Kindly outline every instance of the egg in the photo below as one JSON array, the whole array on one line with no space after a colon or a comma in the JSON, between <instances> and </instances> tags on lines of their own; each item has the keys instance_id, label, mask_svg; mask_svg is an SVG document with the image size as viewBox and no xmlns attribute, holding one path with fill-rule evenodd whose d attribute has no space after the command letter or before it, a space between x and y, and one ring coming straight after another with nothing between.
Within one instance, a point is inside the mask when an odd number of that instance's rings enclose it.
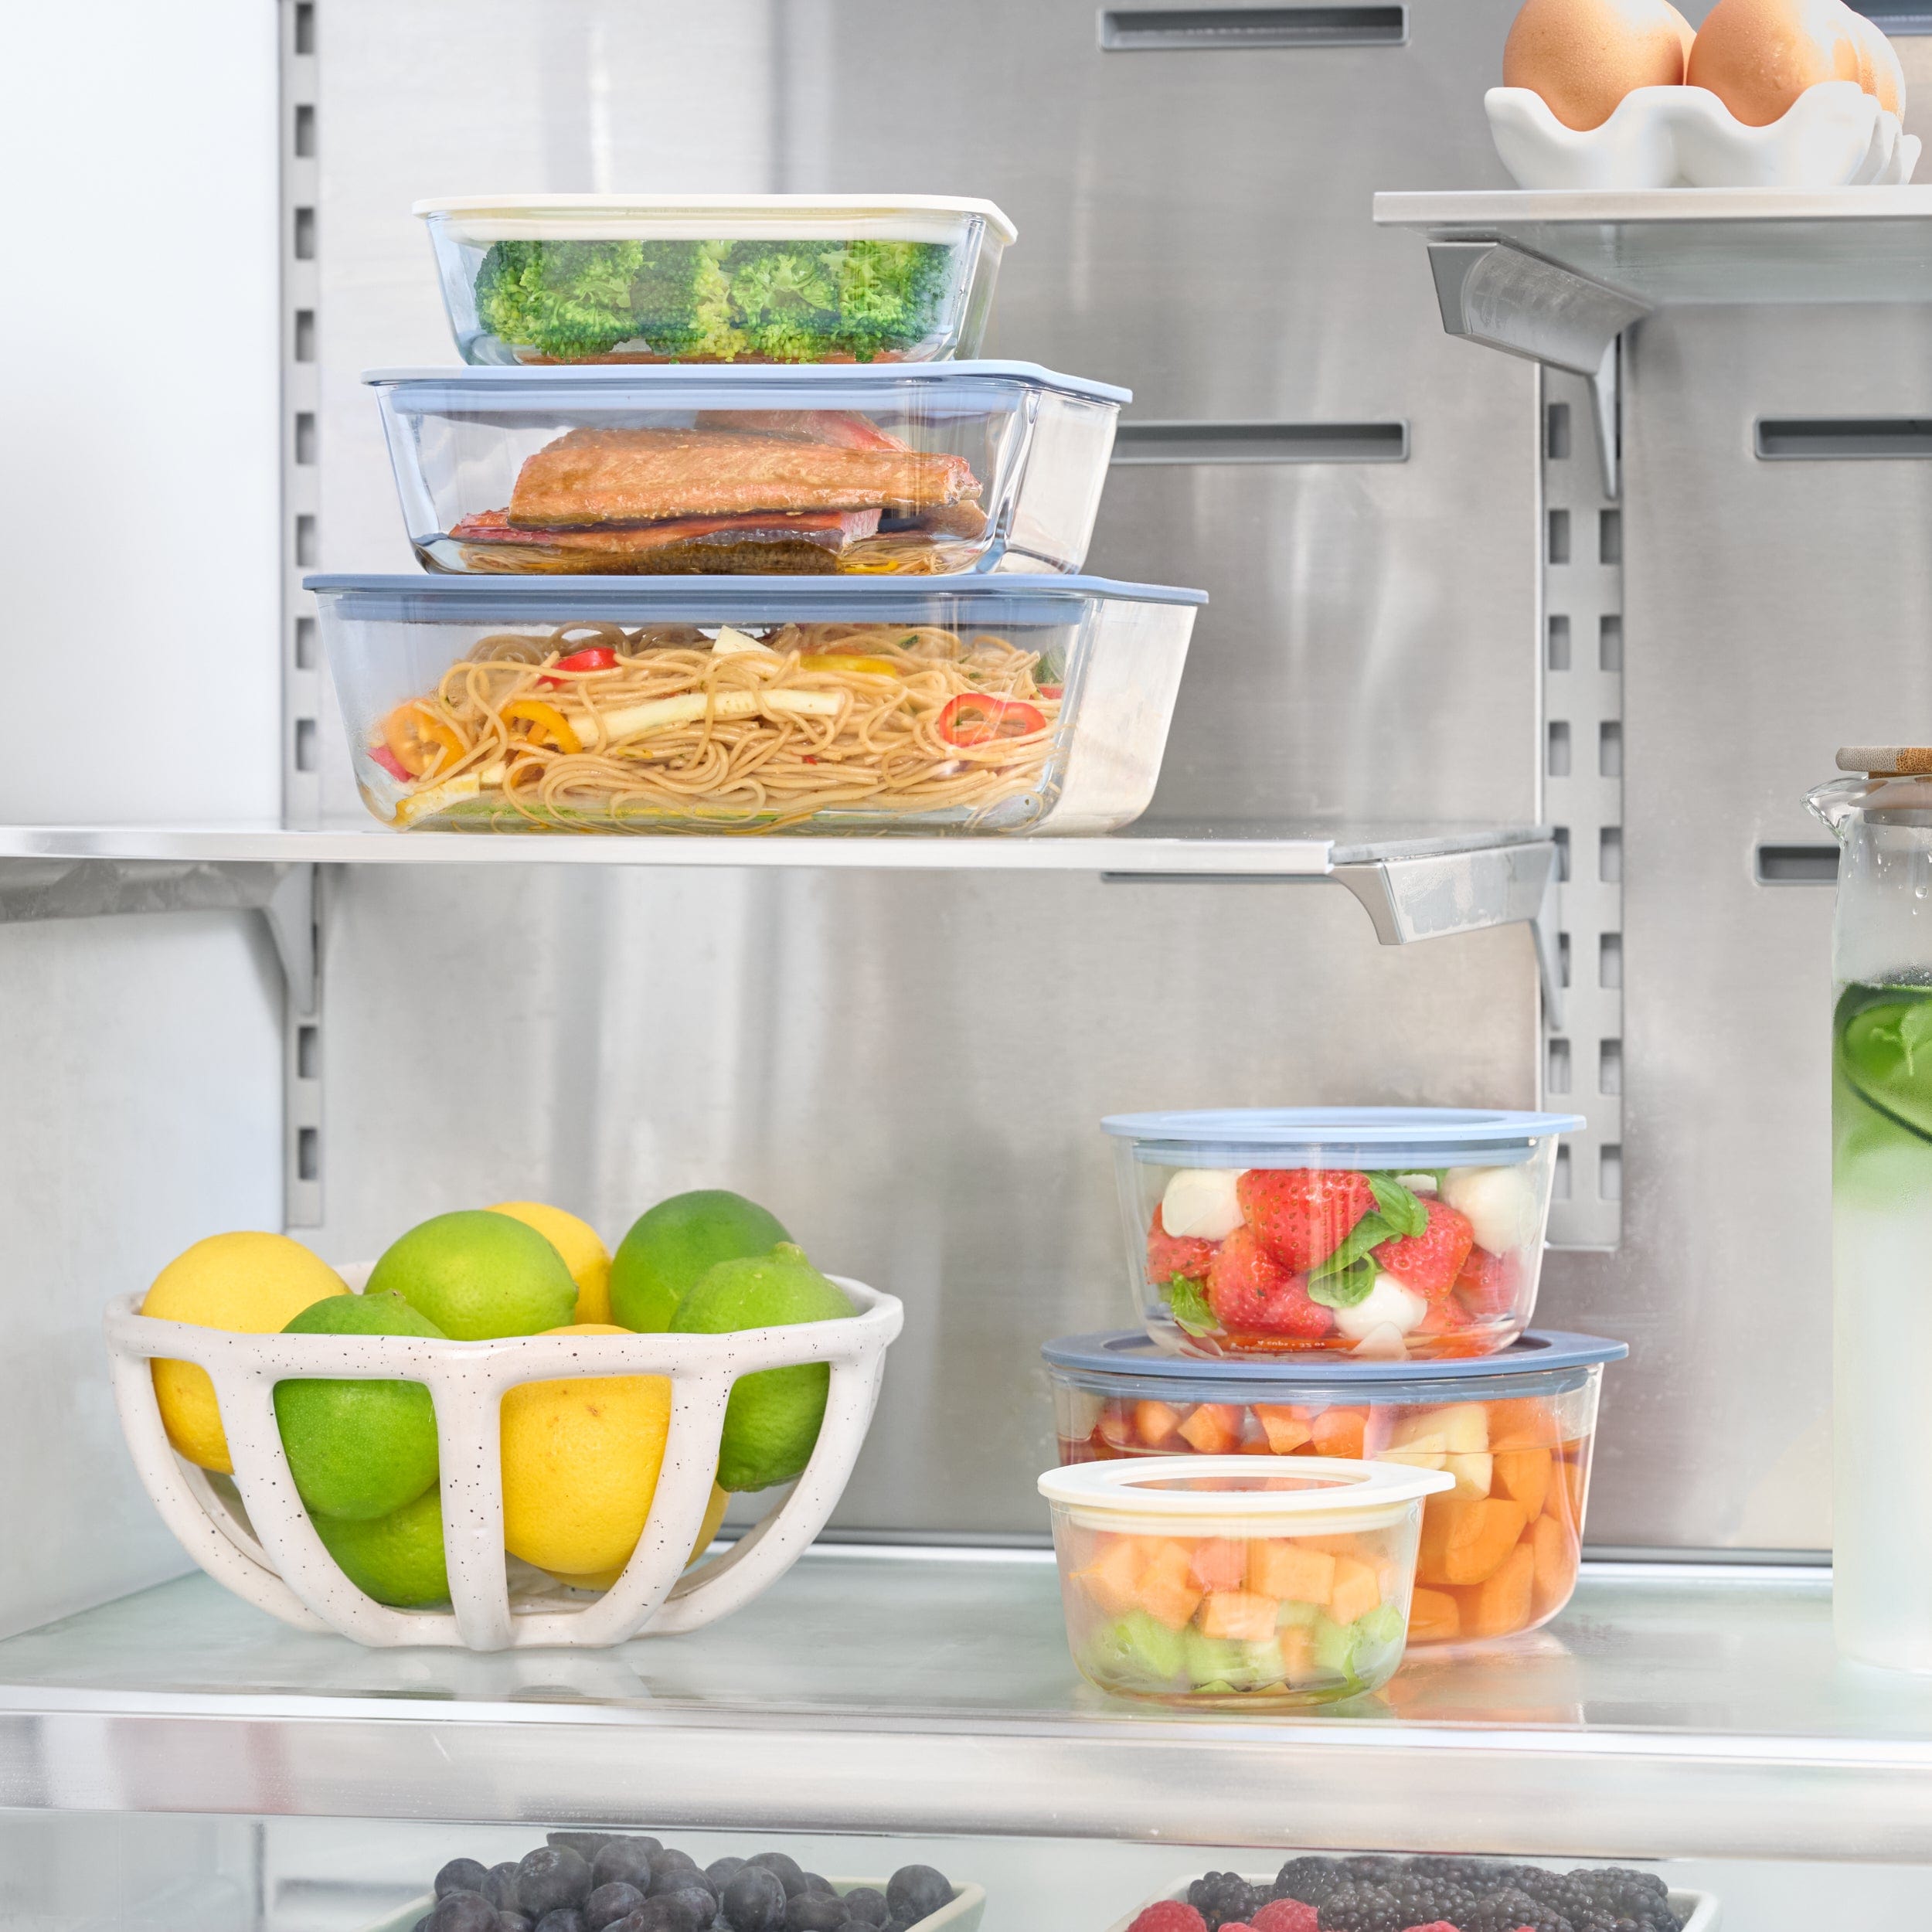
<instances>
[{"instance_id":1,"label":"egg","mask_svg":"<svg viewBox=\"0 0 1932 1932\"><path fill-rule=\"evenodd\" d=\"M1739 122L1752 126L1765 126L1781 118L1801 93L1811 86L1839 79L1861 82L1861 38L1849 9L1838 0L1719 0L1696 33L1687 64L1685 80L1716 94ZM1867 49L1863 61L1872 63L1876 57Z\"/></svg>"},{"instance_id":2,"label":"egg","mask_svg":"<svg viewBox=\"0 0 1932 1932\"><path fill-rule=\"evenodd\" d=\"M1503 56L1503 84L1536 92L1563 124L1580 131L1597 128L1607 120L1625 95L1638 87L1681 84L1693 36L1688 22L1667 0L1526 0L1509 32Z\"/></svg>"},{"instance_id":3,"label":"egg","mask_svg":"<svg viewBox=\"0 0 1932 1932\"><path fill-rule=\"evenodd\" d=\"M1875 21L1848 8L1862 52L1868 58L1862 63L1861 82L1866 91L1876 96L1882 108L1903 117L1905 111L1906 83L1900 59L1891 43Z\"/></svg>"}]
</instances>

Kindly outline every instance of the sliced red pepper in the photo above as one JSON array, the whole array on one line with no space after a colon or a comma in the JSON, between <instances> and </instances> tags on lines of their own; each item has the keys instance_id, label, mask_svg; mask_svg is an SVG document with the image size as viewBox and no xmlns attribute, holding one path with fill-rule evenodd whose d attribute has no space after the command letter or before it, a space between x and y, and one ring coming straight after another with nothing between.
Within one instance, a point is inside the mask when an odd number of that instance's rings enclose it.
<instances>
[{"instance_id":1,"label":"sliced red pepper","mask_svg":"<svg viewBox=\"0 0 1932 1932\"><path fill-rule=\"evenodd\" d=\"M369 756L399 781L406 784L413 783L413 775L385 743L369 747Z\"/></svg>"},{"instance_id":2,"label":"sliced red pepper","mask_svg":"<svg viewBox=\"0 0 1932 1932\"><path fill-rule=\"evenodd\" d=\"M1054 701L1059 701L1063 696L1063 686L1059 684L1045 684L1036 686L1039 696L1045 699Z\"/></svg>"},{"instance_id":3,"label":"sliced red pepper","mask_svg":"<svg viewBox=\"0 0 1932 1932\"><path fill-rule=\"evenodd\" d=\"M962 747L978 747L1004 740L1022 738L1046 729L1046 716L1036 706L1022 701L975 692L963 692L953 698L940 713L936 727L940 736L951 743Z\"/></svg>"},{"instance_id":4,"label":"sliced red pepper","mask_svg":"<svg viewBox=\"0 0 1932 1932\"><path fill-rule=\"evenodd\" d=\"M616 665L615 650L605 645L589 648L560 658L553 669L568 672L580 672L611 669ZM563 681L556 677L545 675L536 681L540 687L556 688Z\"/></svg>"}]
</instances>

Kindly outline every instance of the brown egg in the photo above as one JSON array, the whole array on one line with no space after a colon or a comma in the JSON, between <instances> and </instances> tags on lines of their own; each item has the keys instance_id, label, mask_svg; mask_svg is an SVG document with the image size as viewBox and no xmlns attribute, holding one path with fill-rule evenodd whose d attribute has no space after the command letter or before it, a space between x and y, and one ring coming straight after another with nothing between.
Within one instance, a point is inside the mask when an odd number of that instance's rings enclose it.
<instances>
[{"instance_id":1,"label":"brown egg","mask_svg":"<svg viewBox=\"0 0 1932 1932\"><path fill-rule=\"evenodd\" d=\"M1760 127L1780 119L1805 88L1833 80L1861 80L1861 42L1852 15L1840 0L1718 0L1696 36L1687 66L1686 80L1715 93L1740 123Z\"/></svg>"},{"instance_id":2,"label":"brown egg","mask_svg":"<svg viewBox=\"0 0 1932 1932\"><path fill-rule=\"evenodd\" d=\"M1875 21L1848 8L1861 53L1861 86L1876 97L1882 108L1903 116L1906 91L1902 65L1895 48Z\"/></svg>"},{"instance_id":3,"label":"brown egg","mask_svg":"<svg viewBox=\"0 0 1932 1932\"><path fill-rule=\"evenodd\" d=\"M1503 56L1503 83L1538 93L1563 125L1583 131L1603 124L1626 94L1638 87L1680 84L1693 36L1689 26L1668 0L1526 0L1509 34Z\"/></svg>"}]
</instances>

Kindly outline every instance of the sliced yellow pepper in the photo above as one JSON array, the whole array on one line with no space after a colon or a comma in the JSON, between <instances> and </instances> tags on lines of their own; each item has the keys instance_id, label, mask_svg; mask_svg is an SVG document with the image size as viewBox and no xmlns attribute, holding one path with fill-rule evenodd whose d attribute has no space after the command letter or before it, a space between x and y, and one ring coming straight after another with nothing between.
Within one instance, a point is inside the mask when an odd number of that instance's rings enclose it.
<instances>
[{"instance_id":1,"label":"sliced yellow pepper","mask_svg":"<svg viewBox=\"0 0 1932 1932\"><path fill-rule=\"evenodd\" d=\"M420 699L410 699L389 713L383 726L384 741L390 752L413 777L420 777L430 769L436 750L441 750L447 763L461 757L466 748L458 732L432 705Z\"/></svg>"},{"instance_id":2,"label":"sliced yellow pepper","mask_svg":"<svg viewBox=\"0 0 1932 1932\"><path fill-rule=\"evenodd\" d=\"M582 743L576 731L560 711L540 700L525 697L504 706L501 715L505 721L522 721L532 726L531 740L546 738L562 753L571 756L582 752Z\"/></svg>"},{"instance_id":3,"label":"sliced yellow pepper","mask_svg":"<svg viewBox=\"0 0 1932 1932\"><path fill-rule=\"evenodd\" d=\"M805 654L800 658L799 666L803 670L848 672L896 678L903 673L901 665L879 656L842 653Z\"/></svg>"}]
</instances>

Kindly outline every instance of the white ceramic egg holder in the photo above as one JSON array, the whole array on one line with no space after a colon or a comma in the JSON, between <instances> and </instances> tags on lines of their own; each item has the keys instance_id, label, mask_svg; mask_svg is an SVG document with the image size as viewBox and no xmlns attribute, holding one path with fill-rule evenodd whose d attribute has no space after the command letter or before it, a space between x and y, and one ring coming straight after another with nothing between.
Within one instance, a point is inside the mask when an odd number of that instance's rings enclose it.
<instances>
[{"instance_id":1,"label":"white ceramic egg holder","mask_svg":"<svg viewBox=\"0 0 1932 1932\"><path fill-rule=\"evenodd\" d=\"M551 1646L607 1648L636 1636L689 1631L740 1608L784 1573L823 1529L852 1471L878 1398L886 1348L901 1331L903 1308L893 1296L832 1276L859 1311L849 1318L716 1335L541 1335L468 1342L417 1337L236 1333L141 1316L139 1294L117 1298L104 1321L116 1403L138 1475L166 1524L207 1574L250 1603L304 1631L333 1631L369 1647L438 1646L488 1651ZM530 1380L616 1375L662 1375L672 1381L672 1412L658 1482L643 1534L619 1580L592 1601L557 1584L512 1590L503 1539L498 1406L505 1390ZM303 1376L408 1379L430 1388L436 1413L450 1611L396 1610L379 1604L351 1583L328 1553L296 1494L272 1406L276 1382ZM724 1555L684 1574L710 1498L726 1403L736 1378L757 1371L818 1361L831 1365L828 1402L807 1468L780 1502ZM149 1365L156 1357L196 1362L213 1379L244 1517L202 1470L178 1456L166 1437ZM366 1264L338 1270L358 1292L370 1270Z\"/></svg>"},{"instance_id":2,"label":"white ceramic egg holder","mask_svg":"<svg viewBox=\"0 0 1932 1932\"><path fill-rule=\"evenodd\" d=\"M1901 184L1910 179L1921 150L1918 138L1902 134L1900 119L1851 80L1822 83L1805 90L1778 121L1761 128L1745 125L1708 89L1687 86L1638 87L1625 96L1606 122L1593 130L1577 131L1561 124L1539 94L1522 87L1492 87L1484 100L1497 152L1520 187L1533 189L1634 191L1679 186L1823 188Z\"/></svg>"}]
</instances>

